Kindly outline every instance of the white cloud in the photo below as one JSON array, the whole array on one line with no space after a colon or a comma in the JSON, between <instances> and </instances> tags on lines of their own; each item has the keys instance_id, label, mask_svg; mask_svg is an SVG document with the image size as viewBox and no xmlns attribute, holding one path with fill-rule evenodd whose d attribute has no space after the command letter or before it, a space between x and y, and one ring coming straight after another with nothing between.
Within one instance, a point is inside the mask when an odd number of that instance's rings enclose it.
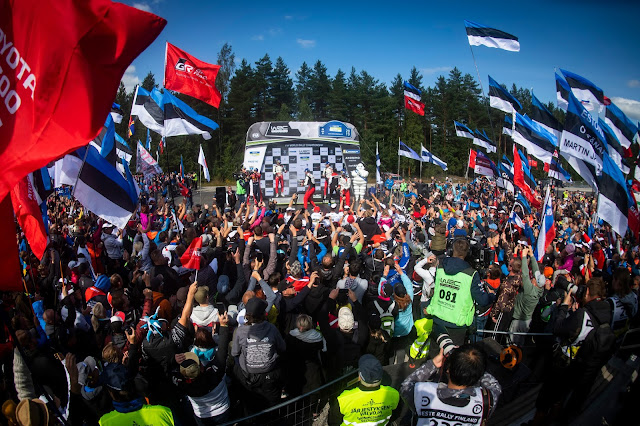
<instances>
[{"instance_id":1,"label":"white cloud","mask_svg":"<svg viewBox=\"0 0 640 426\"><path fill-rule=\"evenodd\" d=\"M136 2L137 3L133 3L132 6L138 9L148 12L152 13L152 12L150 4L143 2L140 3Z\"/></svg>"},{"instance_id":2,"label":"white cloud","mask_svg":"<svg viewBox=\"0 0 640 426\"><path fill-rule=\"evenodd\" d=\"M298 38L296 41L302 48L311 48L315 47L316 43L316 41L315 40L311 40L303 39Z\"/></svg>"},{"instance_id":3,"label":"white cloud","mask_svg":"<svg viewBox=\"0 0 640 426\"><path fill-rule=\"evenodd\" d=\"M285 15L284 18L286 20L292 20L294 17L291 15Z\"/></svg>"},{"instance_id":4,"label":"white cloud","mask_svg":"<svg viewBox=\"0 0 640 426\"><path fill-rule=\"evenodd\" d=\"M640 88L640 80L634 79L627 81L627 83L628 87L633 88Z\"/></svg>"},{"instance_id":5,"label":"white cloud","mask_svg":"<svg viewBox=\"0 0 640 426\"><path fill-rule=\"evenodd\" d=\"M439 66L441 67L421 68L420 70L423 74L428 75L430 75L438 73L447 72L449 71L453 68L449 66Z\"/></svg>"},{"instance_id":6,"label":"white cloud","mask_svg":"<svg viewBox=\"0 0 640 426\"><path fill-rule=\"evenodd\" d=\"M636 121L640 121L640 102L636 100L629 99L620 97L611 97L612 101L631 119Z\"/></svg>"},{"instance_id":7,"label":"white cloud","mask_svg":"<svg viewBox=\"0 0 640 426\"><path fill-rule=\"evenodd\" d=\"M269 35L273 37L274 36L278 35L282 33L282 29L280 28L272 28L268 30Z\"/></svg>"},{"instance_id":8,"label":"white cloud","mask_svg":"<svg viewBox=\"0 0 640 426\"><path fill-rule=\"evenodd\" d=\"M261 34L257 35L256 35L251 38L251 40L258 41L262 41L264 40L264 36Z\"/></svg>"},{"instance_id":9,"label":"white cloud","mask_svg":"<svg viewBox=\"0 0 640 426\"><path fill-rule=\"evenodd\" d=\"M123 76L121 81L125 86L127 92L132 92L135 86L141 82L140 78L136 74L136 68L134 65L130 65L126 70Z\"/></svg>"}]
</instances>

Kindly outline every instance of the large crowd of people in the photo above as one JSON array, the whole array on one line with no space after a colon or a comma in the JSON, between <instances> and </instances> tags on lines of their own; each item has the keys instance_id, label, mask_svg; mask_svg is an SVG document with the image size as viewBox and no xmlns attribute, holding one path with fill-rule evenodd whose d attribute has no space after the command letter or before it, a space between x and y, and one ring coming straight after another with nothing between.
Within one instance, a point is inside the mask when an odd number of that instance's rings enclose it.
<instances>
[{"instance_id":1,"label":"large crowd of people","mask_svg":"<svg viewBox=\"0 0 640 426\"><path fill-rule=\"evenodd\" d=\"M308 416L313 420L328 405L327 424L384 424L398 419L403 405L418 424L455 419L461 424L479 424L500 409L501 384L486 368L491 356L480 342L491 338L501 346L525 352L526 361L538 364L542 386L531 425L570 419L579 412L599 372L637 317L640 274L637 242L629 235L619 236L595 214L596 202L592 194L555 191L556 239L536 258L541 213L516 203L516 197L485 178L457 184L449 180L409 181L368 192L364 200L340 196L339 203L303 209L294 194L285 208L263 198L259 190L241 186L201 205L193 202L194 181L174 173L140 179L141 207L124 229L118 229L87 211L71 197L55 193L47 200L50 242L42 259L35 258L19 228L17 234L26 292L2 294L3 413L14 424L46 425L63 416L72 425L219 424L259 412L316 389L357 369L358 381L327 402L318 396ZM399 388L384 381L384 366L405 363L412 367ZM202 239L199 270L184 267L185 254L196 237ZM544 334L534 340L527 332Z\"/></svg>"}]
</instances>

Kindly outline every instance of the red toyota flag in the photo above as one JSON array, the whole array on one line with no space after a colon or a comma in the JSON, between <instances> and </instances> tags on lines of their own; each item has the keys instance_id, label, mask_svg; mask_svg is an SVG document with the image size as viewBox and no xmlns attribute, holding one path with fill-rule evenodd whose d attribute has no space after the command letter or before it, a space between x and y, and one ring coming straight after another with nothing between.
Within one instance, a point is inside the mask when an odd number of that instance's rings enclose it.
<instances>
[{"instance_id":1,"label":"red toyota flag","mask_svg":"<svg viewBox=\"0 0 640 426\"><path fill-rule=\"evenodd\" d=\"M25 175L86 144L99 133L110 110L121 79L127 67L157 36L166 24L165 20L149 13L109 0L62 0L50 1L28 0L2 0L0 4L0 59L2 71L0 75L0 163L4 169L0 181L0 197L4 197Z\"/></svg>"},{"instance_id":2,"label":"red toyota flag","mask_svg":"<svg viewBox=\"0 0 640 426\"><path fill-rule=\"evenodd\" d=\"M469 168L475 169L476 158L477 152L473 150L470 150L468 165Z\"/></svg>"},{"instance_id":3,"label":"red toyota flag","mask_svg":"<svg viewBox=\"0 0 640 426\"><path fill-rule=\"evenodd\" d=\"M21 228L24 232L32 251L38 259L42 259L48 242L47 235L41 212L40 207L36 199L35 190L28 176L24 176L15 186L11 192L11 198L15 215Z\"/></svg>"},{"instance_id":4,"label":"red toyota flag","mask_svg":"<svg viewBox=\"0 0 640 426\"><path fill-rule=\"evenodd\" d=\"M191 243L180 259L182 266L188 269L192 269L199 270L200 268L201 255L202 239L201 237L196 237Z\"/></svg>"},{"instance_id":5,"label":"red toyota flag","mask_svg":"<svg viewBox=\"0 0 640 426\"><path fill-rule=\"evenodd\" d=\"M164 86L168 89L199 99L217 108L218 108L222 97L215 85L215 81L221 65L208 64L192 56L175 46L167 42L166 49Z\"/></svg>"},{"instance_id":6,"label":"red toyota flag","mask_svg":"<svg viewBox=\"0 0 640 426\"><path fill-rule=\"evenodd\" d=\"M10 197L8 194L0 203L0 229L4 229L7 236L0 245L0 270L2 270L2 278L0 281L0 291L24 291L20 269L21 271L18 248L14 232L10 232L15 229L15 221Z\"/></svg>"}]
</instances>

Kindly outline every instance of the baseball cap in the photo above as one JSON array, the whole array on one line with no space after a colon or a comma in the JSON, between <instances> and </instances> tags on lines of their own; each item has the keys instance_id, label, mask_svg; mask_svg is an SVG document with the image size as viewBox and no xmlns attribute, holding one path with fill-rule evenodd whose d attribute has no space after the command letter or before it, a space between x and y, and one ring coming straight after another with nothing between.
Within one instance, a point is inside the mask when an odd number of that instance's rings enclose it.
<instances>
[{"instance_id":1,"label":"baseball cap","mask_svg":"<svg viewBox=\"0 0 640 426\"><path fill-rule=\"evenodd\" d=\"M185 358L183 362L179 364L180 369L180 373L186 378L190 379L194 379L199 376L200 370L200 362L198 357L195 353L191 352L185 352L183 354Z\"/></svg>"},{"instance_id":2,"label":"baseball cap","mask_svg":"<svg viewBox=\"0 0 640 426\"><path fill-rule=\"evenodd\" d=\"M246 314L249 314L255 317L259 317L264 315L266 311L267 303L263 300L257 297L253 297L247 302L245 306Z\"/></svg>"},{"instance_id":3,"label":"baseball cap","mask_svg":"<svg viewBox=\"0 0 640 426\"><path fill-rule=\"evenodd\" d=\"M111 322L124 322L125 318L125 316L124 312L120 311L118 311L114 313L114 314L110 319Z\"/></svg>"},{"instance_id":4,"label":"baseball cap","mask_svg":"<svg viewBox=\"0 0 640 426\"><path fill-rule=\"evenodd\" d=\"M379 386L382 380L383 374L383 369L379 360L374 356L370 354L366 354L361 356L358 363L359 373L360 378L363 385L371 387Z\"/></svg>"}]
</instances>

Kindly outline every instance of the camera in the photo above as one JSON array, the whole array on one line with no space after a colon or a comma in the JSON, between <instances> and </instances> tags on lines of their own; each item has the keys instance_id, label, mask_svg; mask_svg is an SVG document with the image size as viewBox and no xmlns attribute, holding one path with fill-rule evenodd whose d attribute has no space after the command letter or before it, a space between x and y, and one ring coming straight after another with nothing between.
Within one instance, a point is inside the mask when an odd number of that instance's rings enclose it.
<instances>
[{"instance_id":1,"label":"camera","mask_svg":"<svg viewBox=\"0 0 640 426\"><path fill-rule=\"evenodd\" d=\"M571 293L575 299L579 301L583 299L585 295L587 287L583 285L577 285L568 281L563 277L559 277L556 282L555 287L567 292Z\"/></svg>"},{"instance_id":2,"label":"camera","mask_svg":"<svg viewBox=\"0 0 640 426\"><path fill-rule=\"evenodd\" d=\"M441 334L437 337L436 341L439 347L443 350L443 354L445 357L449 355L450 354L452 350L456 348L456 346L448 334L444 333L442 334Z\"/></svg>"}]
</instances>

